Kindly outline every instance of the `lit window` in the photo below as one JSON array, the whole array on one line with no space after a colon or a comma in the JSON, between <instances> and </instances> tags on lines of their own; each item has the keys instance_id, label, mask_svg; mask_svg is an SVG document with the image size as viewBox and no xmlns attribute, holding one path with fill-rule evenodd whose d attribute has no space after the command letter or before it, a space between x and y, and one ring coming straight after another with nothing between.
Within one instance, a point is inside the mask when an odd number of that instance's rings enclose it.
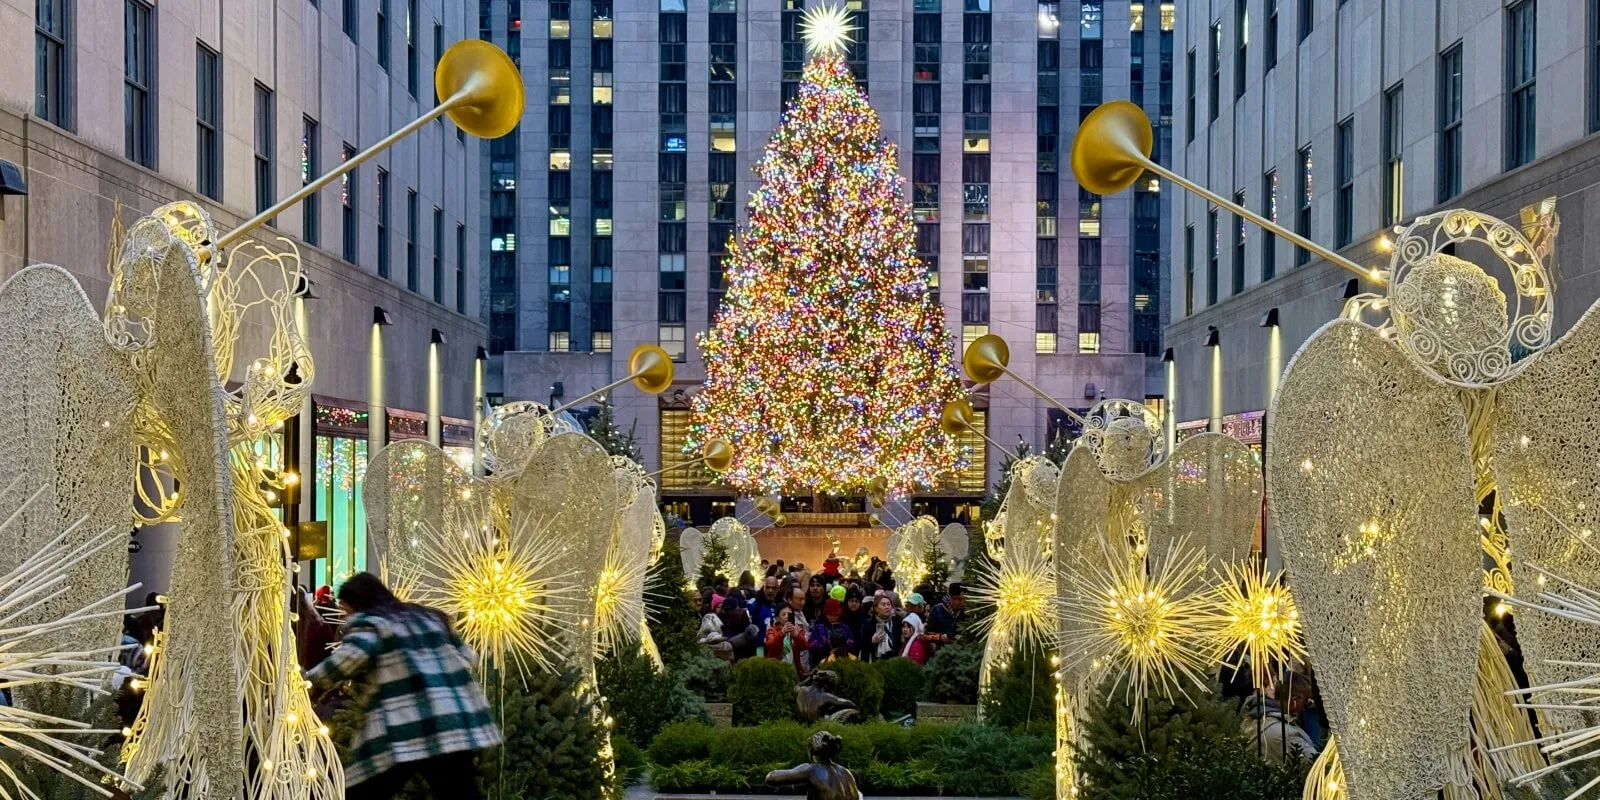
<instances>
[{"instance_id":1,"label":"lit window","mask_svg":"<svg viewBox=\"0 0 1600 800\"><path fill-rule=\"evenodd\" d=\"M658 343L669 355L673 361L681 362L685 360L685 328L680 325L663 325L659 327Z\"/></svg>"},{"instance_id":2,"label":"lit window","mask_svg":"<svg viewBox=\"0 0 1600 800\"><path fill-rule=\"evenodd\" d=\"M1078 351L1082 354L1096 354L1100 352L1100 332L1079 332L1079 338Z\"/></svg>"},{"instance_id":3,"label":"lit window","mask_svg":"<svg viewBox=\"0 0 1600 800\"><path fill-rule=\"evenodd\" d=\"M984 324L968 324L963 326L962 330L963 342L963 352L975 341L989 332L988 325Z\"/></svg>"},{"instance_id":4,"label":"lit window","mask_svg":"<svg viewBox=\"0 0 1600 800\"><path fill-rule=\"evenodd\" d=\"M1036 353L1041 354L1053 354L1057 352L1057 333L1052 331L1040 331L1036 333Z\"/></svg>"}]
</instances>

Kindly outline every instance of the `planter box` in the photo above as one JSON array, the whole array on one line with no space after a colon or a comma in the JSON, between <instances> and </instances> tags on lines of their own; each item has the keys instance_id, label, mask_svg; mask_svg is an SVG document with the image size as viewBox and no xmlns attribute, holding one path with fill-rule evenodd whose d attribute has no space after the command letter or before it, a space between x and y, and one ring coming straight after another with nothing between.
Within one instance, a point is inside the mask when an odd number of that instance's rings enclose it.
<instances>
[{"instance_id":1,"label":"planter box","mask_svg":"<svg viewBox=\"0 0 1600 800\"><path fill-rule=\"evenodd\" d=\"M733 708L731 703L707 703L706 708L714 726L721 727L732 727Z\"/></svg>"},{"instance_id":2,"label":"planter box","mask_svg":"<svg viewBox=\"0 0 1600 800\"><path fill-rule=\"evenodd\" d=\"M949 704L917 702L917 723L950 723L975 720L977 716L977 706L965 704Z\"/></svg>"}]
</instances>

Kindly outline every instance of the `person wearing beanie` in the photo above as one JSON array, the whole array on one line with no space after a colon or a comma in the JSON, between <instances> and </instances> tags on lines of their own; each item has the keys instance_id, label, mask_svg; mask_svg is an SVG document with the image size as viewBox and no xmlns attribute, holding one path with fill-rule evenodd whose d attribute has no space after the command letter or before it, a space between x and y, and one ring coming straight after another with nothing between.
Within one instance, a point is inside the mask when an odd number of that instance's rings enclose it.
<instances>
[{"instance_id":1,"label":"person wearing beanie","mask_svg":"<svg viewBox=\"0 0 1600 800\"><path fill-rule=\"evenodd\" d=\"M844 604L830 597L823 603L821 619L815 623L809 640L811 650L812 664L820 664L831 655L831 644L836 633L842 637L846 648L849 652L855 652L854 634L842 620Z\"/></svg>"}]
</instances>

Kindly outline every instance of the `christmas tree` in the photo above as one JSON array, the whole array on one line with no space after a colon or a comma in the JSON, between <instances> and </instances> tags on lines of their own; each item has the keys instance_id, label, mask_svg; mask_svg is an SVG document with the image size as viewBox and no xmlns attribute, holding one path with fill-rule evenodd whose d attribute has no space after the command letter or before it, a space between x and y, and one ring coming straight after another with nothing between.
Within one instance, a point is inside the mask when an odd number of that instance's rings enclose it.
<instances>
[{"instance_id":1,"label":"christmas tree","mask_svg":"<svg viewBox=\"0 0 1600 800\"><path fill-rule=\"evenodd\" d=\"M698 453L705 441L730 440L735 458L722 478L737 487L765 492L781 490L860 491L878 477L896 489L936 485L960 466L956 443L938 427L939 410L962 395L940 311L928 296L924 268L917 262L913 220L903 198L895 145L880 139L880 123L839 54L850 33L842 10L821 7L807 13L807 41L816 57L805 67L803 84L756 168L762 183L750 200L749 223L731 244L724 269L730 286L712 329L699 340L706 367L705 387L695 398L688 451Z\"/></svg>"}]
</instances>

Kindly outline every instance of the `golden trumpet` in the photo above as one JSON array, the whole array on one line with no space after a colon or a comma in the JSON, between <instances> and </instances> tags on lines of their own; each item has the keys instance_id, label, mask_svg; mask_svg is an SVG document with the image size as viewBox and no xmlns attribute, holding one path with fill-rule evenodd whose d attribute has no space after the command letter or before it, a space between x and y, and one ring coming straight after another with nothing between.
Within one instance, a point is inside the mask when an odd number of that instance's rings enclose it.
<instances>
[{"instance_id":1,"label":"golden trumpet","mask_svg":"<svg viewBox=\"0 0 1600 800\"><path fill-rule=\"evenodd\" d=\"M522 115L525 94L519 70L505 53L490 43L475 38L458 42L441 55L435 75L436 92L443 100L430 111L345 161L337 167L196 251L201 260L210 259L237 240L416 131L440 116L447 115L462 130L479 138L497 138L512 130Z\"/></svg>"},{"instance_id":2,"label":"golden trumpet","mask_svg":"<svg viewBox=\"0 0 1600 800\"><path fill-rule=\"evenodd\" d=\"M657 345L645 343L638 345L629 355L629 374L623 378L594 390L550 411L553 414L573 407L589 399L609 391L626 383L631 382L646 394L658 394L670 386L674 375L673 362L665 350Z\"/></svg>"},{"instance_id":3,"label":"golden trumpet","mask_svg":"<svg viewBox=\"0 0 1600 800\"><path fill-rule=\"evenodd\" d=\"M1113 100L1098 107L1081 123L1073 142L1070 160L1073 172L1081 186L1093 192L1104 195L1115 194L1134 184L1145 171L1151 172L1191 192L1324 259L1371 281L1379 282L1373 271L1361 267L1348 259L1221 196L1150 159L1153 137L1149 120L1140 106L1126 100Z\"/></svg>"}]
</instances>

